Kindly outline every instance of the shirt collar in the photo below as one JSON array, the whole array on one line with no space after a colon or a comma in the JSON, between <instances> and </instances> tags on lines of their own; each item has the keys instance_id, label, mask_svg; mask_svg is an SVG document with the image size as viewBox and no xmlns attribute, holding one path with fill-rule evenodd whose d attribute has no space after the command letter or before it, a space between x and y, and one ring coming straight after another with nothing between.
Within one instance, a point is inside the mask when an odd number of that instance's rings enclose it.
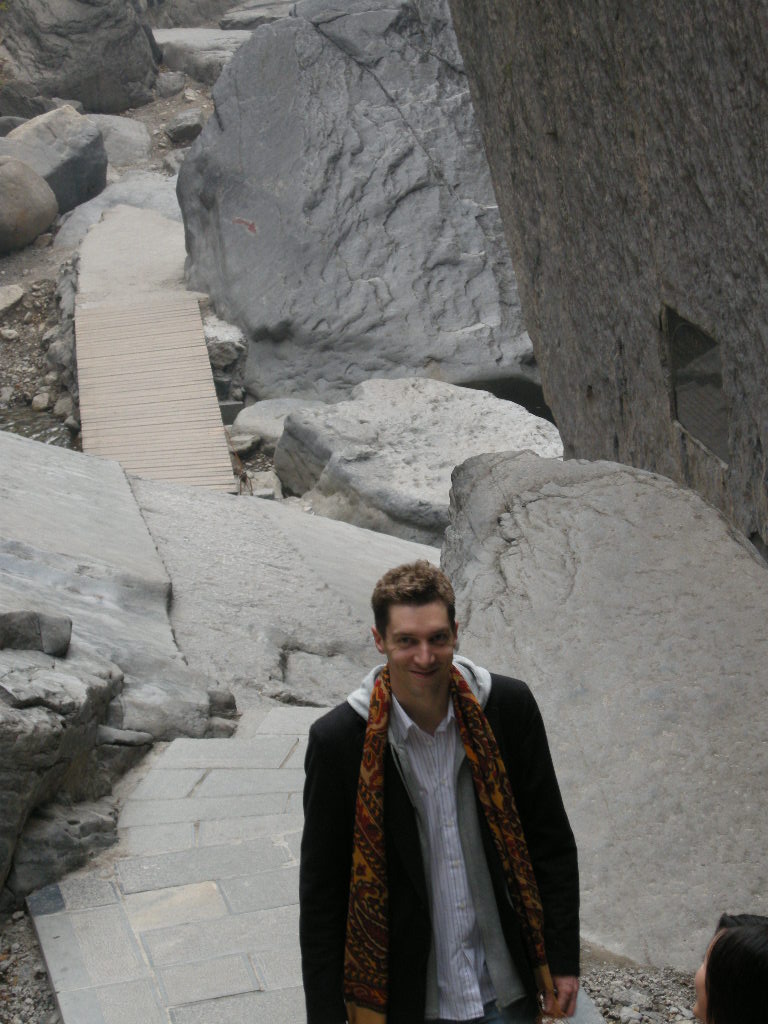
<instances>
[{"instance_id":1,"label":"shirt collar","mask_svg":"<svg viewBox=\"0 0 768 1024\"><path fill-rule=\"evenodd\" d=\"M392 711L390 718L390 726L393 730L396 741L401 742L407 742L415 730L417 734L428 736L410 717L397 699L393 692L391 696ZM447 713L436 729L435 734L443 732L449 728L454 717L453 701L449 699Z\"/></svg>"}]
</instances>

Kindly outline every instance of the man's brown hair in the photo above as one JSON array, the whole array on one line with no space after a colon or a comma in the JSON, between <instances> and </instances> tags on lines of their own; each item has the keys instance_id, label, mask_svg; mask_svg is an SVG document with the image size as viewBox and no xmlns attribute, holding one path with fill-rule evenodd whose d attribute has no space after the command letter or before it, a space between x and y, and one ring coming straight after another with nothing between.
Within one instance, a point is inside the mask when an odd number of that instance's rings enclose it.
<instances>
[{"instance_id":1,"label":"man's brown hair","mask_svg":"<svg viewBox=\"0 0 768 1024\"><path fill-rule=\"evenodd\" d=\"M387 571L376 584L371 601L376 628L382 637L385 636L389 620L389 607L394 604L425 605L440 600L446 607L451 627L455 629L455 594L448 577L438 568L425 560L419 560L413 563L403 564Z\"/></svg>"}]
</instances>

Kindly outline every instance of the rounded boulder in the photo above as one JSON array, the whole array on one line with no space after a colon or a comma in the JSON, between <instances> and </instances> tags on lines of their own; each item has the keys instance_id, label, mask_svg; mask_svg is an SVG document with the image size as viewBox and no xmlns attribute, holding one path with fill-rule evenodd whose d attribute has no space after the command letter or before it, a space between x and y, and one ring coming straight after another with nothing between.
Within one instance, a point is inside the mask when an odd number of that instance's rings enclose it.
<instances>
[{"instance_id":1,"label":"rounded boulder","mask_svg":"<svg viewBox=\"0 0 768 1024\"><path fill-rule=\"evenodd\" d=\"M27 165L11 157L0 157L0 254L27 246L52 224L58 213L58 204L53 191L43 178Z\"/></svg>"}]
</instances>

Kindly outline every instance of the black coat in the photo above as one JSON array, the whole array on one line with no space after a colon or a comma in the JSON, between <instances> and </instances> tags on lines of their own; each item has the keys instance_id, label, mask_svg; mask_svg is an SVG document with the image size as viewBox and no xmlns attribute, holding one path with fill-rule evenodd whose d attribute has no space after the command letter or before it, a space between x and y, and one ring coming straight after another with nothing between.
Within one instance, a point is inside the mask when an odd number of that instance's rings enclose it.
<instances>
[{"instance_id":1,"label":"black coat","mask_svg":"<svg viewBox=\"0 0 768 1024\"><path fill-rule=\"evenodd\" d=\"M343 997L343 964L355 802L366 722L345 702L315 722L310 731L305 763L304 828L301 850L300 891L300 939L308 1024L342 1024L346 1019ZM527 685L520 681L494 675L485 713L499 745L523 825L544 909L544 934L550 968L555 975L579 975L578 869L575 842L562 802L539 709ZM426 993L426 972L431 943L430 911L415 813L388 747L385 768L385 833L390 912L390 944L388 1024L423 1024ZM477 812L506 942L526 988L535 993L533 977L522 946L519 927L507 895L502 869L481 810Z\"/></svg>"}]
</instances>

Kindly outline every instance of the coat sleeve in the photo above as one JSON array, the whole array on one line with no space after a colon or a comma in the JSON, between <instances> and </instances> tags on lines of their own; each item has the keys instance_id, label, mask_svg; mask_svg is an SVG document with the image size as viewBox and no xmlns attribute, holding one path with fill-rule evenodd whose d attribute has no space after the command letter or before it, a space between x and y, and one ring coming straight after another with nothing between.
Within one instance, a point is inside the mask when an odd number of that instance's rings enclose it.
<instances>
[{"instance_id":1,"label":"coat sleeve","mask_svg":"<svg viewBox=\"0 0 768 1024\"><path fill-rule=\"evenodd\" d=\"M303 980L307 1012L307 1024L343 1024L346 1018L343 996L343 963L351 861L352 817L355 803L350 804L350 785L343 767L343 754L348 754L349 743L335 737L321 720L310 731L305 762L304 813L305 817L300 860L300 939Z\"/></svg>"},{"instance_id":2,"label":"coat sleeve","mask_svg":"<svg viewBox=\"0 0 768 1024\"><path fill-rule=\"evenodd\" d=\"M516 697L513 708L508 700L503 701L505 722L501 732L514 737L504 758L511 762L510 779L527 842L542 902L544 915L544 936L551 973L559 975L579 975L579 881L576 843L563 803L552 760L542 717L535 699L525 684L503 679L502 684L512 683L511 691Z\"/></svg>"}]
</instances>

